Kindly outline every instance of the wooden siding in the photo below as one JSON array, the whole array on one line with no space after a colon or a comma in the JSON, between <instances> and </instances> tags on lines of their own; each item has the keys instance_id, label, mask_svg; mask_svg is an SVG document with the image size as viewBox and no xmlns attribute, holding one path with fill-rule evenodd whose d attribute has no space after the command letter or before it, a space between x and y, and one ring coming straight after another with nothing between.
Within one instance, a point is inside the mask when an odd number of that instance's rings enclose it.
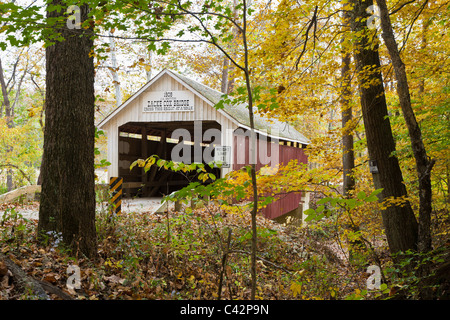
<instances>
[{"instance_id":1,"label":"wooden siding","mask_svg":"<svg viewBox=\"0 0 450 320\"><path fill-rule=\"evenodd\" d=\"M277 218L298 208L300 203L302 199L302 194L300 191L295 193L290 193L286 195L279 196L277 200L273 202L266 207L261 210L262 214L269 219L273 219Z\"/></svg>"},{"instance_id":2,"label":"wooden siding","mask_svg":"<svg viewBox=\"0 0 450 320\"><path fill-rule=\"evenodd\" d=\"M281 165L286 165L291 159L297 159L299 163L307 163L307 157L303 149L286 145L275 144L268 141L257 139L257 157L256 169L257 171L266 165L269 161L275 146L278 146L278 159L274 158L277 162L270 165L274 166L278 163ZM261 210L262 214L269 219L275 219L299 207L302 196L301 192L295 192L280 196L273 202ZM233 170L238 170L246 165L250 163L249 141L250 137L234 134L234 153ZM259 154L261 146L266 148ZM237 161L245 158L245 163L238 163L243 161Z\"/></svg>"},{"instance_id":3,"label":"wooden siding","mask_svg":"<svg viewBox=\"0 0 450 320\"><path fill-rule=\"evenodd\" d=\"M292 159L297 159L299 163L307 163L308 159L303 149L286 145L275 144L262 139L257 139L256 161L256 170L258 171L268 163L270 163L273 151L278 147L278 160L276 156L272 157L278 161L272 165L281 164L285 165ZM234 147L233 170L237 170L250 163L249 141L249 137L235 134L233 135L234 143L233 142ZM264 149L260 149L262 146Z\"/></svg>"},{"instance_id":4,"label":"wooden siding","mask_svg":"<svg viewBox=\"0 0 450 320\"><path fill-rule=\"evenodd\" d=\"M228 127L236 127L236 125L230 126L231 120L215 110L212 106L199 97L194 92L194 111L170 112L143 112L143 106L147 98L148 93L152 91L191 91L185 87L167 74L164 74L136 99L125 108L119 111L114 117L117 121L116 126L120 126L128 122L164 122L187 121L213 120L222 125L228 123Z\"/></svg>"},{"instance_id":5,"label":"wooden siding","mask_svg":"<svg viewBox=\"0 0 450 320\"><path fill-rule=\"evenodd\" d=\"M192 91L167 74L163 74L162 76L124 108L117 113L112 119L105 124L103 128L107 133L108 161L112 164L108 169L108 176L118 176L119 172L119 161L118 157L119 133L118 128L123 125L129 122L164 122L187 121L217 121L221 126L221 145L232 146L233 141L232 134L233 130L237 127L229 118L219 112L211 105L194 93L194 111L174 112L143 112L143 107L149 92L154 91L182 91L180 90ZM222 168L222 177L231 170L231 168Z\"/></svg>"},{"instance_id":6,"label":"wooden siding","mask_svg":"<svg viewBox=\"0 0 450 320\"><path fill-rule=\"evenodd\" d=\"M119 150L120 146L119 127L128 123L136 122L147 123L184 121L188 122L199 121L215 121L221 125L221 139L220 144L224 146L231 146L231 154L232 166L228 168L222 168L222 177L232 170L237 170L250 163L249 154L249 137L237 136L236 131L240 130L235 119L220 110L216 110L211 102L192 89L184 85L168 73L163 73L147 85L104 120L101 129L105 130L107 135L108 160L111 164L108 170L108 177L119 176ZM194 95L194 111L168 112L143 112L143 107L147 100L149 93L157 91L191 91ZM267 164L270 159L274 160L273 165L279 164L286 164L292 159L296 159L300 162L307 163L307 158L303 149L291 146L275 144L263 139L258 141L259 146L257 151L261 151L256 163L257 171ZM270 219L274 219L298 208L302 196L300 192L287 194L262 210L264 216ZM278 151L278 158L272 154L273 150ZM122 161L122 168L128 164ZM249 131L245 129L241 129L243 133Z\"/></svg>"}]
</instances>

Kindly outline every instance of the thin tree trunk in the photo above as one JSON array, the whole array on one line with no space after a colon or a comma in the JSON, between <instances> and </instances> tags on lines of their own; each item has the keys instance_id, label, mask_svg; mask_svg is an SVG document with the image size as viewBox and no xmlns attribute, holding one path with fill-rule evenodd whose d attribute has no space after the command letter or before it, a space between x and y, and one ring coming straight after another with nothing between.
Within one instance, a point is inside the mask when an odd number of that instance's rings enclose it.
<instances>
[{"instance_id":1,"label":"thin tree trunk","mask_svg":"<svg viewBox=\"0 0 450 320\"><path fill-rule=\"evenodd\" d=\"M219 283L218 287L217 300L221 300L222 289L223 283L223 279L226 272L225 273L230 246L232 231L230 228L228 231L228 236L227 240L226 245L223 249L222 262L222 267L221 272L219 278Z\"/></svg>"},{"instance_id":2,"label":"thin tree trunk","mask_svg":"<svg viewBox=\"0 0 450 320\"><path fill-rule=\"evenodd\" d=\"M147 82L151 80L152 76L152 51L149 50L148 55L148 62L149 66L150 66L148 70L146 70L146 76Z\"/></svg>"},{"instance_id":3,"label":"thin tree trunk","mask_svg":"<svg viewBox=\"0 0 450 320\"><path fill-rule=\"evenodd\" d=\"M7 191L9 192L13 190L13 171L10 169L8 169L7 172L7 178L6 176L7 180L6 183L7 187Z\"/></svg>"},{"instance_id":4,"label":"thin tree trunk","mask_svg":"<svg viewBox=\"0 0 450 320\"><path fill-rule=\"evenodd\" d=\"M19 80L14 100L12 104L9 108L6 109L7 114L7 118L9 118L8 124L8 128L13 128L14 124L12 120L14 117L15 110L15 106L16 106L18 101L19 101L21 89L24 78L27 73L28 67L28 62L27 65L24 69L23 73ZM13 179L13 173L14 173L12 169L7 170L7 190L9 191L13 190L14 186ZM13 147L9 147L8 150L12 152ZM17 63L19 62L20 58L20 56L17 61Z\"/></svg>"},{"instance_id":5,"label":"thin tree trunk","mask_svg":"<svg viewBox=\"0 0 450 320\"><path fill-rule=\"evenodd\" d=\"M112 34L110 31L110 39L109 37L110 45L111 61L112 65L112 69L113 70L109 69L111 73L112 76L115 89L116 106L120 106L122 103L122 99L120 83L118 73L116 54L116 48L113 37L112 38Z\"/></svg>"},{"instance_id":6,"label":"thin tree trunk","mask_svg":"<svg viewBox=\"0 0 450 320\"><path fill-rule=\"evenodd\" d=\"M381 200L406 197L407 194L398 160L393 153L395 149L395 144L389 120L382 77L380 69L380 60L378 52L378 46L369 40L376 41L376 37L372 37L367 33L375 32L368 29L366 23L369 16L366 10L373 2L368 0L354 0L354 15L352 23L353 31L359 34L354 53L359 80L360 100L366 135L368 152L371 160L375 160L379 171L371 174L376 188L384 188L380 196ZM405 201L400 205L388 205L382 212L383 225L391 253L395 253L409 249L417 250L418 225L409 202Z\"/></svg>"},{"instance_id":7,"label":"thin tree trunk","mask_svg":"<svg viewBox=\"0 0 450 320\"><path fill-rule=\"evenodd\" d=\"M253 301L256 297L257 274L256 271L257 247L257 221L256 221L258 210L258 195L256 173L256 134L254 129L253 96L251 86L249 67L247 40L246 36L247 26L247 8L246 1L243 1L243 30L244 60L244 70L248 100L249 123L251 131L251 135L249 143L250 161L251 170L250 172L252 184L253 198L253 207L251 213L252 232L251 249L251 298Z\"/></svg>"},{"instance_id":8,"label":"thin tree trunk","mask_svg":"<svg viewBox=\"0 0 450 320\"><path fill-rule=\"evenodd\" d=\"M351 94L351 83L350 68L351 56L346 48L342 48L342 57L341 80L342 84L341 99L341 105L343 136L342 135L343 153L342 159L343 167L343 190L345 197L349 196L350 191L354 190L355 182L353 171L355 166L354 153L353 128L352 123L353 121L352 108L350 104ZM349 27L351 19L351 15L348 10L344 10L343 21L344 24ZM344 43L344 37L341 42Z\"/></svg>"},{"instance_id":9,"label":"thin tree trunk","mask_svg":"<svg viewBox=\"0 0 450 320\"><path fill-rule=\"evenodd\" d=\"M429 160L426 151L423 141L421 131L416 119L411 103L408 82L404 64L401 58L393 32L386 3L385 0L376 0L380 11L382 35L390 56L394 70L397 82L397 92L400 104L408 130L412 148L416 163L416 167L419 183L419 214L418 237L418 249L422 252L427 252L431 250L431 223L432 201L431 172L435 159Z\"/></svg>"},{"instance_id":10,"label":"thin tree trunk","mask_svg":"<svg viewBox=\"0 0 450 320\"><path fill-rule=\"evenodd\" d=\"M226 93L230 94L234 89L235 80L235 76L234 73L236 68L235 67L232 63L229 63L229 65L227 69L227 86ZM238 22L238 11L237 13L238 0L233 0L234 16L234 20ZM234 26L233 25L234 40L236 44L239 36L239 30ZM234 55L235 57L235 54L231 54Z\"/></svg>"},{"instance_id":11,"label":"thin tree trunk","mask_svg":"<svg viewBox=\"0 0 450 320\"><path fill-rule=\"evenodd\" d=\"M5 116L8 117L10 112L10 102L8 96L7 86L5 81L3 68L2 67L2 62L0 58L0 81L3 99L2 104L2 108L4 105L5 109ZM2 117L2 115L0 112L0 117Z\"/></svg>"},{"instance_id":12,"label":"thin tree trunk","mask_svg":"<svg viewBox=\"0 0 450 320\"><path fill-rule=\"evenodd\" d=\"M342 143L343 187L343 191L344 197L349 198L352 192L355 188L355 184L354 170L355 166L354 147L354 141L353 132L354 128L353 121L353 112L351 104L351 98L352 94L351 85L351 71L350 66L351 60L351 56L349 48L345 48L345 36L341 39L342 51L341 84L341 99ZM352 260L356 253L364 249L364 242L358 238L349 239L350 246L349 255L350 259ZM347 10L343 9L343 15L342 19L345 29L350 29L351 25L351 12ZM348 226L354 234L359 234L360 227L351 220Z\"/></svg>"},{"instance_id":13,"label":"thin tree trunk","mask_svg":"<svg viewBox=\"0 0 450 320\"><path fill-rule=\"evenodd\" d=\"M230 65L230 62L228 58L226 57L224 57L223 64L222 72L221 87L221 92L225 94L228 93L228 69Z\"/></svg>"},{"instance_id":14,"label":"thin tree trunk","mask_svg":"<svg viewBox=\"0 0 450 320\"><path fill-rule=\"evenodd\" d=\"M10 101L8 95L7 86L5 82L1 58L0 61L0 81L3 98L3 104L5 107L5 115L7 126L8 128L12 128L12 111ZM7 179L6 183L8 192L12 190L13 188L12 170L8 168L7 173ZM11 146L7 146L6 149L7 154L12 151L11 150ZM8 154L6 157L8 158ZM0 116L1 118L1 113Z\"/></svg>"},{"instance_id":15,"label":"thin tree trunk","mask_svg":"<svg viewBox=\"0 0 450 320\"><path fill-rule=\"evenodd\" d=\"M39 234L54 231L61 233L65 244L72 248L76 254L80 253L90 257L95 257L97 252L96 239L95 215L94 166L94 71L93 59L89 54L93 47L93 41L90 37L92 29L67 29L64 21L64 26L57 30L65 39L46 48L46 122L44 130L44 152L42 166L43 175L38 230ZM65 9L47 12L48 17L65 17ZM82 20L87 19L88 7L84 5L80 7ZM52 5L65 5L61 0L53 0Z\"/></svg>"}]
</instances>

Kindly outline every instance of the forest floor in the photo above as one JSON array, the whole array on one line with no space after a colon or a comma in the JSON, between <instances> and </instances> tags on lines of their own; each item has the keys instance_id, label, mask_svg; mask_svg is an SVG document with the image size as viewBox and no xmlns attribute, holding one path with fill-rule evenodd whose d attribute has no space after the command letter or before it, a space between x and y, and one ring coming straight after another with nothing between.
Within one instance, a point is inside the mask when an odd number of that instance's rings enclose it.
<instances>
[{"instance_id":1,"label":"forest floor","mask_svg":"<svg viewBox=\"0 0 450 320\"><path fill-rule=\"evenodd\" d=\"M9 271L5 262L13 263L21 269L27 277L40 283L47 292L50 299L112 300L117 299L136 300L217 299L218 295L223 299L250 299L250 215L245 212L229 214L216 207L205 207L186 212L169 212L158 214L143 210L131 210L112 219L106 209L100 209L97 213L98 259L89 260L65 248L54 235L50 235L44 244L36 242L37 219L27 219L19 213L38 208L38 203L23 206L16 204L0 207L0 300L37 299L35 295L24 289L16 274ZM379 290L367 290L367 280L370 275L366 272L368 263L350 263L346 250L328 236L326 230L278 224L258 216L257 299L291 300L296 299L379 299L389 297L393 292L384 286ZM75 278L73 265L80 271L79 279ZM382 260L386 248L378 248ZM231 235L229 245L227 239L230 231Z\"/></svg>"}]
</instances>

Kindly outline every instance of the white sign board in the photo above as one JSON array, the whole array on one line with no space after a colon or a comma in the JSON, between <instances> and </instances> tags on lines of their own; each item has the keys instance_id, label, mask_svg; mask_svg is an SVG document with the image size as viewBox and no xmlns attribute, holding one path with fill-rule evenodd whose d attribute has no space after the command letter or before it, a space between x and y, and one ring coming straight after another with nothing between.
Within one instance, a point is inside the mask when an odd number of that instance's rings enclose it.
<instances>
[{"instance_id":1,"label":"white sign board","mask_svg":"<svg viewBox=\"0 0 450 320\"><path fill-rule=\"evenodd\" d=\"M194 111L194 94L189 91L157 91L148 93L144 101L143 112L175 112L190 111Z\"/></svg>"},{"instance_id":2,"label":"white sign board","mask_svg":"<svg viewBox=\"0 0 450 320\"><path fill-rule=\"evenodd\" d=\"M231 147L229 146L215 146L214 151L214 162L219 164L220 163L222 164L221 168L228 168L230 167L231 153Z\"/></svg>"}]
</instances>

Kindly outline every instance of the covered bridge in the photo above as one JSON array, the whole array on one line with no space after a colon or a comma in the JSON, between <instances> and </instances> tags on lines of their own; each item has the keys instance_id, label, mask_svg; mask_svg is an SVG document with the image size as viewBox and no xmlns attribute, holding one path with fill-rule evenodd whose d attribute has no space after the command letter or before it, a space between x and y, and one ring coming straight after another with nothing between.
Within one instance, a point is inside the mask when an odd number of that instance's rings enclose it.
<instances>
[{"instance_id":1,"label":"covered bridge","mask_svg":"<svg viewBox=\"0 0 450 320\"><path fill-rule=\"evenodd\" d=\"M136 166L130 171L130 165L137 159L145 159L155 154L164 159L185 162L183 163L220 161L223 166L210 169L218 177L223 177L232 170L237 170L250 163L249 141L250 133L248 110L245 104L225 105L220 110L214 107L221 99L222 93L168 69L164 69L125 102L114 110L99 123L97 127L105 131L107 136L107 158L111 164L108 168L108 177L122 177L124 193L132 196L153 197L168 194L187 185L190 181L181 174L153 168L147 172ZM275 166L293 159L306 163L307 158L303 150L309 142L302 134L287 124L274 119L269 120L255 114L255 130L258 138L256 157L257 171L265 166ZM302 196L298 193L288 195L265 208L263 213L267 218L275 219L299 208Z\"/></svg>"}]
</instances>

